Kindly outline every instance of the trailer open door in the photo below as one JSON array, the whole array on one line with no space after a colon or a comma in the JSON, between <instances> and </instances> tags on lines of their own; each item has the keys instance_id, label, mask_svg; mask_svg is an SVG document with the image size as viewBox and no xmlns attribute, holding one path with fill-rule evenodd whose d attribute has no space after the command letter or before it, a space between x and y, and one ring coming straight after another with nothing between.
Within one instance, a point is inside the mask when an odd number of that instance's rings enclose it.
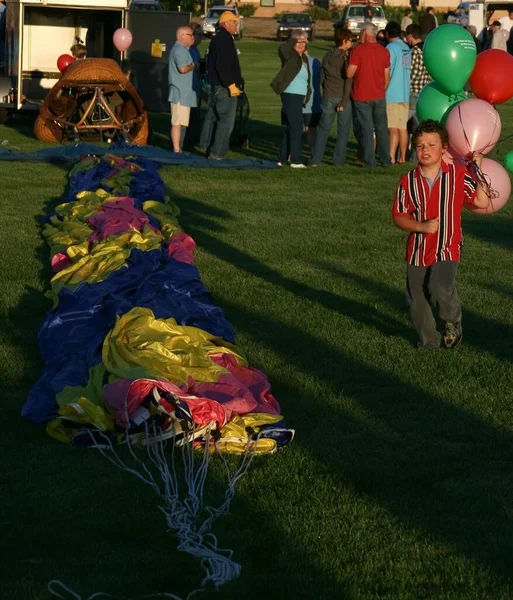
<instances>
[{"instance_id":1,"label":"trailer open door","mask_svg":"<svg viewBox=\"0 0 513 600\"><path fill-rule=\"evenodd\" d=\"M127 53L127 58L131 65L136 87L148 110L153 111L169 111L168 92L168 65L169 53L176 39L176 28L190 23L190 13L180 12L129 10L126 16L126 27L131 31L133 38L132 44Z\"/></svg>"},{"instance_id":2,"label":"trailer open door","mask_svg":"<svg viewBox=\"0 0 513 600\"><path fill-rule=\"evenodd\" d=\"M21 107L21 92L19 82L21 81L22 71L21 59L22 51L22 41L23 13L21 4L16 2L8 2L6 10L5 51L4 74L0 79L0 105L12 109ZM10 94L10 90L14 90L14 101Z\"/></svg>"}]
</instances>

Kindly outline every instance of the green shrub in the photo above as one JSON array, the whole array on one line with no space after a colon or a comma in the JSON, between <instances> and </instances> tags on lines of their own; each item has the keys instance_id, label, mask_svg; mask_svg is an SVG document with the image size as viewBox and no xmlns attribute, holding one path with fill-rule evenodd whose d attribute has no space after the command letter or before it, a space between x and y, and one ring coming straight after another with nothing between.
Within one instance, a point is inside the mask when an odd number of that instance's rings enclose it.
<instances>
[{"instance_id":1,"label":"green shrub","mask_svg":"<svg viewBox=\"0 0 513 600\"><path fill-rule=\"evenodd\" d=\"M386 6L383 7L387 21L394 21L400 23L407 9L406 7ZM449 13L434 11L440 25L446 22L447 14ZM411 17L414 23L418 24L420 16L424 13L422 11L412 12Z\"/></svg>"},{"instance_id":2,"label":"green shrub","mask_svg":"<svg viewBox=\"0 0 513 600\"><path fill-rule=\"evenodd\" d=\"M244 5L239 5L239 14L245 18L252 17L255 13L258 7L257 4L242 4Z\"/></svg>"},{"instance_id":3,"label":"green shrub","mask_svg":"<svg viewBox=\"0 0 513 600\"><path fill-rule=\"evenodd\" d=\"M331 10L317 6L309 6L304 12L310 15L313 20L333 20L338 18L339 12L338 10Z\"/></svg>"}]
</instances>

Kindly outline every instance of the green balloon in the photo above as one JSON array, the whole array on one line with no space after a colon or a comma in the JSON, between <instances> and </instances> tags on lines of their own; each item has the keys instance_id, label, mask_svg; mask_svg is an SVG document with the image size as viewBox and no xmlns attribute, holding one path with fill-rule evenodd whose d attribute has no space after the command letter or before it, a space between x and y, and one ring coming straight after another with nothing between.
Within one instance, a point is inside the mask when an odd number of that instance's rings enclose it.
<instances>
[{"instance_id":1,"label":"green balloon","mask_svg":"<svg viewBox=\"0 0 513 600\"><path fill-rule=\"evenodd\" d=\"M416 113L420 122L430 119L438 121L444 125L451 109L458 103L467 99L466 95L462 89L455 94L446 94L440 87L437 82L434 81L425 86L420 93L416 105Z\"/></svg>"},{"instance_id":2,"label":"green balloon","mask_svg":"<svg viewBox=\"0 0 513 600\"><path fill-rule=\"evenodd\" d=\"M509 172L513 173L513 151L510 151L505 155L504 160L504 165Z\"/></svg>"},{"instance_id":3,"label":"green balloon","mask_svg":"<svg viewBox=\"0 0 513 600\"><path fill-rule=\"evenodd\" d=\"M436 28L429 34L424 43L423 52L424 63L431 77L438 83L441 90L448 94L455 94L462 89L472 73L476 60L476 47L471 34L460 25L452 24L445 24Z\"/></svg>"}]
</instances>

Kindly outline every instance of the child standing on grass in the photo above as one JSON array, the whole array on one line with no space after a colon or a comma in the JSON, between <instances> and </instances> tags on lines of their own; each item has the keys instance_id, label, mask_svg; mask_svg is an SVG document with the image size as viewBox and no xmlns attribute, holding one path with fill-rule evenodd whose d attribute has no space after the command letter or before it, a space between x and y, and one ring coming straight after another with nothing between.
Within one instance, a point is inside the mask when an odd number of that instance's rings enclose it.
<instances>
[{"instance_id":1,"label":"child standing on grass","mask_svg":"<svg viewBox=\"0 0 513 600\"><path fill-rule=\"evenodd\" d=\"M455 285L462 241L461 213L465 203L480 208L486 208L489 203L488 191L475 181L466 167L456 164L450 165L441 160L449 144L448 132L439 122L429 120L421 123L412 135L412 146L417 154L418 166L401 178L396 192L392 213L395 225L404 231L409 232L406 255L407 269L407 293L412 320L420 339L418 348L440 348L441 340L430 304L439 306L439 318L445 322L444 343L447 348L455 348L462 341L461 306ZM481 166L482 155L474 154L476 165Z\"/></svg>"}]
</instances>

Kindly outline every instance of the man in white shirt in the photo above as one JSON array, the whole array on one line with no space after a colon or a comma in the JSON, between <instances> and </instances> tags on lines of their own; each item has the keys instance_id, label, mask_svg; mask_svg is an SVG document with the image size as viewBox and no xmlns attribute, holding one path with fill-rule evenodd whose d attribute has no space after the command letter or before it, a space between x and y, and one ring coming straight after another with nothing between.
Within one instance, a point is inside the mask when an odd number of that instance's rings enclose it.
<instances>
[{"instance_id":1,"label":"man in white shirt","mask_svg":"<svg viewBox=\"0 0 513 600\"><path fill-rule=\"evenodd\" d=\"M502 50L507 51L507 42L509 38L509 32L501 28L501 23L498 21L493 21L491 28L493 34L491 46L492 49L498 49Z\"/></svg>"},{"instance_id":2,"label":"man in white shirt","mask_svg":"<svg viewBox=\"0 0 513 600\"><path fill-rule=\"evenodd\" d=\"M509 14L510 15L502 17L499 21L501 24L501 28L509 33L513 27L513 7L508 10Z\"/></svg>"},{"instance_id":3,"label":"man in white shirt","mask_svg":"<svg viewBox=\"0 0 513 600\"><path fill-rule=\"evenodd\" d=\"M404 14L404 16L401 21L401 31L405 32L408 26L412 24L413 22L412 18L411 17L412 11L411 9L407 9Z\"/></svg>"}]
</instances>

